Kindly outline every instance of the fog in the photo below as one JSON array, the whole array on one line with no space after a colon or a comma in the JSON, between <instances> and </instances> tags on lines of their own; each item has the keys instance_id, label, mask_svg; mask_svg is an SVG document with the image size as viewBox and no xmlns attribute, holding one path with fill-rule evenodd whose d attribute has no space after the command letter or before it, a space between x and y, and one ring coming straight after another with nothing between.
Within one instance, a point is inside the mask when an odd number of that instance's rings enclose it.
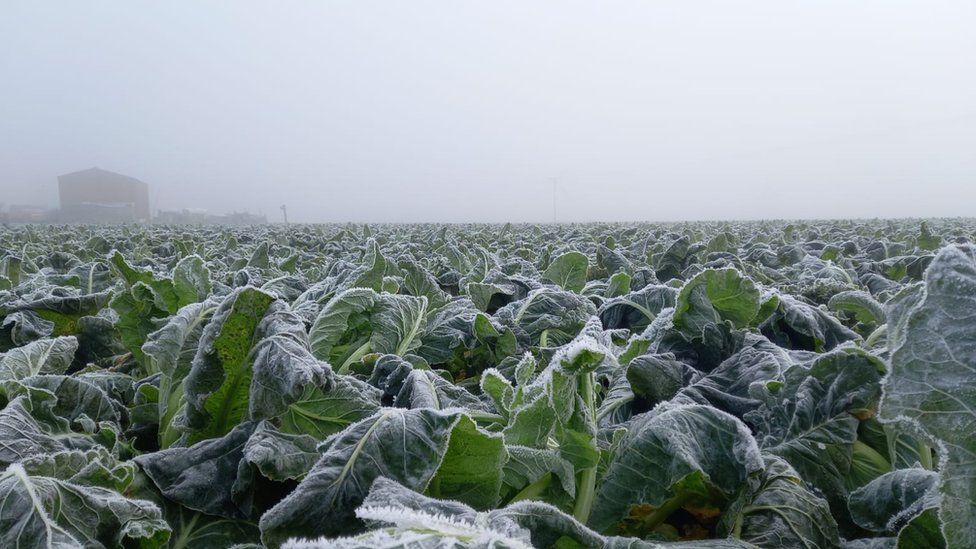
<instances>
[{"instance_id":1,"label":"fog","mask_svg":"<svg viewBox=\"0 0 976 549\"><path fill-rule=\"evenodd\" d=\"M581 221L976 215L976 1L843 1L839 0L723 2L649 1L336 2L299 2L6 2L0 17L0 203L57 205L57 175L94 166L123 173L150 183L152 209L205 208L214 212L249 210L279 221L282 203L293 221L552 221Z\"/></svg>"}]
</instances>

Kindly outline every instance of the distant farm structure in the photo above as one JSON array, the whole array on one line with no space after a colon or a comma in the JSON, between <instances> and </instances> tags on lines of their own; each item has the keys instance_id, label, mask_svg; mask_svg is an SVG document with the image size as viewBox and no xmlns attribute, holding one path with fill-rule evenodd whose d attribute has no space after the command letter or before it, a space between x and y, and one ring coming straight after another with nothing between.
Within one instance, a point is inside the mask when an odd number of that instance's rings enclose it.
<instances>
[{"instance_id":1,"label":"distant farm structure","mask_svg":"<svg viewBox=\"0 0 976 549\"><path fill-rule=\"evenodd\" d=\"M71 223L108 223L147 222L151 220L148 184L132 177L94 167L89 169L58 176L59 188L60 210L59 221Z\"/></svg>"},{"instance_id":2,"label":"distant farm structure","mask_svg":"<svg viewBox=\"0 0 976 549\"><path fill-rule=\"evenodd\" d=\"M159 211L153 221L158 224L179 225L246 225L267 224L266 216L258 214L253 214L246 212L236 212L224 214L215 214L199 209L184 209L180 211Z\"/></svg>"},{"instance_id":3,"label":"distant farm structure","mask_svg":"<svg viewBox=\"0 0 976 549\"><path fill-rule=\"evenodd\" d=\"M150 207L148 184L136 178L96 167L58 176L59 209L53 209L48 206L0 203L0 223L74 223L106 225L132 223L148 223L182 225L249 225L264 224L268 222L265 215L246 212L214 213L198 208L153 212Z\"/></svg>"}]
</instances>

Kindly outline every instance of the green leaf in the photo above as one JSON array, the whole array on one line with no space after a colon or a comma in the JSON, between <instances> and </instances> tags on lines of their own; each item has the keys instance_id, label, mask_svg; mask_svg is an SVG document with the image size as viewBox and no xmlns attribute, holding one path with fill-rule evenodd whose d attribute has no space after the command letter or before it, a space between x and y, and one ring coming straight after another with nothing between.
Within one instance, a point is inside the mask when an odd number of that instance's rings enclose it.
<instances>
[{"instance_id":1,"label":"green leaf","mask_svg":"<svg viewBox=\"0 0 976 549\"><path fill-rule=\"evenodd\" d=\"M573 465L559 456L558 452L548 449L540 449L513 445L507 447L509 458L504 467L504 484L513 491L517 491L537 481L546 474L552 474L556 476L563 491L572 498L576 496L576 484L575 473Z\"/></svg>"},{"instance_id":2,"label":"green leaf","mask_svg":"<svg viewBox=\"0 0 976 549\"><path fill-rule=\"evenodd\" d=\"M596 314L596 309L592 302L577 294L547 287L531 291L525 299L510 303L496 312L495 319L503 325L512 328L520 342L535 344L539 342L543 332L547 333L549 346L558 346L571 341L582 329L588 320Z\"/></svg>"},{"instance_id":3,"label":"green leaf","mask_svg":"<svg viewBox=\"0 0 976 549\"><path fill-rule=\"evenodd\" d=\"M878 358L857 348L845 347L819 357L809 367L795 366L784 372L784 379L756 387L752 394L762 402L759 408L745 415L745 420L755 428L762 450L785 458L806 482L820 490L827 499L843 530L850 529L850 522L843 519L847 516L847 479L851 467L853 447L856 440L859 417L868 417L874 413L880 391L880 378L885 366Z\"/></svg>"},{"instance_id":4,"label":"green leaf","mask_svg":"<svg viewBox=\"0 0 976 549\"><path fill-rule=\"evenodd\" d=\"M488 396L493 402L496 410L505 417L507 418L515 396L515 390L511 383L495 369L490 369L483 372L479 383L482 393Z\"/></svg>"},{"instance_id":5,"label":"green leaf","mask_svg":"<svg viewBox=\"0 0 976 549\"><path fill-rule=\"evenodd\" d=\"M150 270L131 267L119 251L115 250L109 259L111 265L123 280L127 288L131 289L140 284L149 289L155 307L169 313L174 313L181 305L179 296L171 279L163 277L158 277Z\"/></svg>"},{"instance_id":6,"label":"green leaf","mask_svg":"<svg viewBox=\"0 0 976 549\"><path fill-rule=\"evenodd\" d=\"M243 457L244 446L256 427L256 423L248 422L237 426L223 437L205 440L188 447L172 448L136 457L135 460L167 498L191 509L218 516L237 519L250 518L250 509L241 509L235 501L234 492L240 489L234 485L238 478L238 467Z\"/></svg>"},{"instance_id":7,"label":"green leaf","mask_svg":"<svg viewBox=\"0 0 976 549\"><path fill-rule=\"evenodd\" d=\"M246 264L247 267L253 267L259 269L268 269L271 264L269 253L270 246L268 241L260 242L257 246L256 246Z\"/></svg>"},{"instance_id":8,"label":"green leaf","mask_svg":"<svg viewBox=\"0 0 976 549\"><path fill-rule=\"evenodd\" d=\"M897 541L897 549L912 549L922 547L937 549L942 549L947 546L942 531L942 526L938 514L938 508L928 508L912 519L898 532Z\"/></svg>"},{"instance_id":9,"label":"green leaf","mask_svg":"<svg viewBox=\"0 0 976 549\"><path fill-rule=\"evenodd\" d=\"M295 434L307 434L318 440L322 440L330 435L341 431L350 425L374 414L380 407L380 391L353 377L337 375L333 386L324 390L320 387L313 384L308 385L300 398L289 406L287 411L280 417L282 431Z\"/></svg>"},{"instance_id":10,"label":"green leaf","mask_svg":"<svg viewBox=\"0 0 976 549\"><path fill-rule=\"evenodd\" d=\"M698 377L698 373L691 367L675 358L673 354L649 354L638 356L628 363L626 371L626 377L634 393L653 404L671 399L684 387L694 379Z\"/></svg>"},{"instance_id":11,"label":"green leaf","mask_svg":"<svg viewBox=\"0 0 976 549\"><path fill-rule=\"evenodd\" d=\"M191 255L180 260L173 269L173 286L180 308L189 304L205 301L212 291L212 284L209 271L204 262L199 256Z\"/></svg>"},{"instance_id":12,"label":"green leaf","mask_svg":"<svg viewBox=\"0 0 976 549\"><path fill-rule=\"evenodd\" d=\"M174 418L184 402L183 383L192 366L193 360L198 351L199 344L205 329L217 308L213 301L197 303L183 307L158 330L148 335L142 348L148 373L160 373L157 403L157 419L160 445L164 448L171 446L181 436L174 425Z\"/></svg>"},{"instance_id":13,"label":"green leaf","mask_svg":"<svg viewBox=\"0 0 976 549\"><path fill-rule=\"evenodd\" d=\"M0 474L0 500L4 512L0 516L0 545L13 548L25 547L118 547L125 543L141 543L151 547L165 544L171 532L157 506L147 501L127 498L114 491L99 487L75 485L55 478L28 475L23 466L15 463Z\"/></svg>"},{"instance_id":14,"label":"green leaf","mask_svg":"<svg viewBox=\"0 0 976 549\"><path fill-rule=\"evenodd\" d=\"M0 412L0 440L5 441L0 447L0 467L4 467L27 458L47 453L53 453L82 445L76 444L66 435L71 433L64 422L55 429L40 422L31 413L35 406L39 405L26 396L20 396L11 400ZM77 437L83 441L88 441L87 437ZM46 404L50 406L54 403L50 402Z\"/></svg>"},{"instance_id":15,"label":"green leaf","mask_svg":"<svg viewBox=\"0 0 976 549\"><path fill-rule=\"evenodd\" d=\"M707 406L681 406L661 409L636 416L615 455L598 490L589 525L602 532L625 518L632 506L650 505L660 509L671 501L679 502L697 498L709 500L714 492L729 500L738 493L749 476L764 469L756 443L747 427L734 417Z\"/></svg>"},{"instance_id":16,"label":"green leaf","mask_svg":"<svg viewBox=\"0 0 976 549\"><path fill-rule=\"evenodd\" d=\"M437 309L450 301L451 296L440 288L435 277L431 273L424 269L417 263L411 260L399 260L398 265L404 273L404 281L402 290L407 294L418 297L422 296L427 298L431 309Z\"/></svg>"},{"instance_id":17,"label":"green leaf","mask_svg":"<svg viewBox=\"0 0 976 549\"><path fill-rule=\"evenodd\" d=\"M0 338L4 347L17 347L49 336L53 333L55 326L53 322L44 319L32 311L27 310L10 313L4 317L0 326Z\"/></svg>"},{"instance_id":18,"label":"green leaf","mask_svg":"<svg viewBox=\"0 0 976 549\"><path fill-rule=\"evenodd\" d=\"M933 235L930 230L928 223L923 221L920 226L920 233L916 240L918 248L924 250L937 250L941 243L941 237L937 235Z\"/></svg>"},{"instance_id":19,"label":"green leaf","mask_svg":"<svg viewBox=\"0 0 976 549\"><path fill-rule=\"evenodd\" d=\"M357 288L370 288L377 292L381 291L384 277L387 270L387 263L379 248L379 246L375 239L369 238L366 243L366 251L362 260L359 265L346 279L340 289Z\"/></svg>"},{"instance_id":20,"label":"green leaf","mask_svg":"<svg viewBox=\"0 0 976 549\"><path fill-rule=\"evenodd\" d=\"M428 490L438 497L461 502L478 509L490 509L498 504L503 478L503 467L508 459L508 454L501 436L490 434L478 428L474 421L467 416L461 416L452 430L447 450Z\"/></svg>"},{"instance_id":21,"label":"green leaf","mask_svg":"<svg viewBox=\"0 0 976 549\"><path fill-rule=\"evenodd\" d=\"M70 450L41 454L24 459L20 462L28 475L56 478L77 485L101 487L125 493L132 486L138 467L130 461L120 462L111 455L109 451L101 447L96 447L88 450Z\"/></svg>"},{"instance_id":22,"label":"green leaf","mask_svg":"<svg viewBox=\"0 0 976 549\"><path fill-rule=\"evenodd\" d=\"M80 295L50 295L37 299L25 301L17 301L7 306L7 312L15 312L30 311L42 319L54 324L50 335L55 336L77 335L79 331L79 322L82 317L96 314L108 304L113 295L111 291Z\"/></svg>"},{"instance_id":23,"label":"green leaf","mask_svg":"<svg viewBox=\"0 0 976 549\"><path fill-rule=\"evenodd\" d=\"M781 379L788 360L778 355L772 350L745 347L724 361L716 368L678 390L672 402L677 403L700 404L709 405L740 418L760 406L760 402L751 393L753 384L759 384Z\"/></svg>"},{"instance_id":24,"label":"green leaf","mask_svg":"<svg viewBox=\"0 0 976 549\"><path fill-rule=\"evenodd\" d=\"M259 528L252 522L216 517L197 512L175 504L171 504L166 507L165 517L173 532L167 549L203 549L233 547L249 543L257 543L260 538Z\"/></svg>"},{"instance_id":25,"label":"green leaf","mask_svg":"<svg viewBox=\"0 0 976 549\"><path fill-rule=\"evenodd\" d=\"M42 406L32 408L32 413L39 419L55 426L65 425L69 428L86 433L95 433L103 422L110 422L115 430L121 418L116 405L101 388L79 376L47 375L39 375L22 379L15 383L4 383L3 390L9 398L23 393ZM46 395L53 395L54 399L47 400Z\"/></svg>"},{"instance_id":26,"label":"green leaf","mask_svg":"<svg viewBox=\"0 0 976 549\"><path fill-rule=\"evenodd\" d=\"M879 303L867 292L858 290L850 290L837 293L831 297L828 303L828 307L833 311L850 313L859 322L866 324L880 324L885 322L884 307Z\"/></svg>"},{"instance_id":27,"label":"green leaf","mask_svg":"<svg viewBox=\"0 0 976 549\"><path fill-rule=\"evenodd\" d=\"M309 384L325 389L331 385L331 372L312 357L302 320L287 310L287 306L270 295L252 287L245 287L234 292L220 305L201 337L198 350L184 384L189 442L221 436L243 421L275 417L282 414L303 395Z\"/></svg>"},{"instance_id":28,"label":"green leaf","mask_svg":"<svg viewBox=\"0 0 976 549\"><path fill-rule=\"evenodd\" d=\"M777 309L760 326L760 331L776 344L789 349L799 349L818 352L828 351L847 341L855 341L860 339L859 335L843 325L839 320L822 309L807 304L791 296L780 295Z\"/></svg>"},{"instance_id":29,"label":"green leaf","mask_svg":"<svg viewBox=\"0 0 976 549\"><path fill-rule=\"evenodd\" d=\"M547 394L539 393L518 408L512 413L508 424L504 429L504 436L507 444L537 447L545 445L555 425L556 415L552 407Z\"/></svg>"},{"instance_id":30,"label":"green leaf","mask_svg":"<svg viewBox=\"0 0 976 549\"><path fill-rule=\"evenodd\" d=\"M199 348L185 382L185 390L187 397L187 417L190 427L197 432L192 441L219 436L228 432L238 423L246 419L253 373L252 366L252 350L260 340L257 328L274 299L271 295L249 287L239 290L224 300L217 310L201 337Z\"/></svg>"},{"instance_id":31,"label":"green leaf","mask_svg":"<svg viewBox=\"0 0 976 549\"><path fill-rule=\"evenodd\" d=\"M381 293L363 288L354 288L338 294L322 309L309 331L312 353L321 360L327 360L336 367L339 373L346 373L350 364L371 352L403 355L420 345L420 338L424 329L427 306L427 298Z\"/></svg>"},{"instance_id":32,"label":"green leaf","mask_svg":"<svg viewBox=\"0 0 976 549\"><path fill-rule=\"evenodd\" d=\"M747 327L760 310L760 292L749 278L742 276L735 268L709 269L700 273L684 285L677 297L673 319L675 327L690 337L699 337L708 324L716 324L727 321L737 328Z\"/></svg>"},{"instance_id":33,"label":"green leaf","mask_svg":"<svg viewBox=\"0 0 976 549\"><path fill-rule=\"evenodd\" d=\"M35 378L27 378L22 382L6 382L0 389L0 393L9 401L0 413L0 467L46 453L53 453L71 449L84 450L104 445L111 448L116 442L118 427L111 422L117 419L115 410L103 392L95 386L78 379L71 378L45 379L49 376L39 376Z\"/></svg>"},{"instance_id":34,"label":"green leaf","mask_svg":"<svg viewBox=\"0 0 976 549\"><path fill-rule=\"evenodd\" d=\"M732 534L744 541L759 547L800 547L809 548L836 547L841 545L836 522L832 516L827 502L807 489L803 480L785 460L774 456L764 455L765 469L758 479L757 485L745 489L721 519L723 533Z\"/></svg>"},{"instance_id":35,"label":"green leaf","mask_svg":"<svg viewBox=\"0 0 976 549\"><path fill-rule=\"evenodd\" d=\"M404 381L401 389L394 400L394 405L399 407L416 408L428 408L438 410L453 408L459 408L471 411L490 411L475 395L465 389L446 380L433 371L415 369L409 373Z\"/></svg>"},{"instance_id":36,"label":"green leaf","mask_svg":"<svg viewBox=\"0 0 976 549\"><path fill-rule=\"evenodd\" d=\"M849 504L852 518L861 527L877 533L897 533L900 528L928 508L938 508L939 500L937 489L938 474L924 469L913 468L893 471L880 476L867 484L851 493Z\"/></svg>"},{"instance_id":37,"label":"green leaf","mask_svg":"<svg viewBox=\"0 0 976 549\"><path fill-rule=\"evenodd\" d=\"M168 311L157 306L156 295L150 287L142 282L138 282L130 288L121 292L112 299L110 306L118 313L119 319L116 328L124 345L140 363L144 362L145 357L142 347L149 334L155 331L158 327L157 321L168 316Z\"/></svg>"},{"instance_id":38,"label":"green leaf","mask_svg":"<svg viewBox=\"0 0 976 549\"><path fill-rule=\"evenodd\" d=\"M543 276L568 291L579 293L583 290L586 282L588 263L587 256L577 251L573 251L562 254L555 259L544 272Z\"/></svg>"},{"instance_id":39,"label":"green leaf","mask_svg":"<svg viewBox=\"0 0 976 549\"><path fill-rule=\"evenodd\" d=\"M243 460L252 465L267 479L280 482L301 479L311 470L320 457L316 448L318 440L307 435L290 434L277 430L269 422L261 422L247 441L244 448Z\"/></svg>"},{"instance_id":40,"label":"green leaf","mask_svg":"<svg viewBox=\"0 0 976 549\"><path fill-rule=\"evenodd\" d=\"M61 374L68 370L73 360L78 347L77 338L69 336L50 339L42 339L11 350L0 355L0 381L9 380L17 380L39 374Z\"/></svg>"},{"instance_id":41,"label":"green leaf","mask_svg":"<svg viewBox=\"0 0 976 549\"><path fill-rule=\"evenodd\" d=\"M884 393L880 410L882 420L907 419L919 434L939 441L942 505L939 512L945 537L950 546L966 547L976 545L976 439L970 435L976 427L976 345L972 336L972 324L976 317L976 258L972 249L952 246L940 250L925 274L923 288L914 300L916 305L890 312L889 323L894 326L889 335L891 371L884 381Z\"/></svg>"},{"instance_id":42,"label":"green leaf","mask_svg":"<svg viewBox=\"0 0 976 549\"><path fill-rule=\"evenodd\" d=\"M308 475L292 493L261 517L262 542L271 547L277 547L291 537L334 536L362 528L353 511L362 503L374 479L382 476L395 480L412 489L425 491L447 452L453 430L461 417L458 412L448 413L424 409L412 410L385 408L373 416L352 425L340 433L326 440L320 449L322 457Z\"/></svg>"},{"instance_id":43,"label":"green leaf","mask_svg":"<svg viewBox=\"0 0 976 549\"><path fill-rule=\"evenodd\" d=\"M193 510L230 519L256 519L280 498L283 487L274 484L301 478L310 470L319 456L315 449L316 441L312 437L281 433L265 422L244 422L223 437L205 440L187 448L172 448L136 457L135 460L167 498Z\"/></svg>"},{"instance_id":44,"label":"green leaf","mask_svg":"<svg viewBox=\"0 0 976 549\"><path fill-rule=\"evenodd\" d=\"M622 296L630 292L631 283L632 279L630 275L625 272L621 271L614 274L609 278L607 288L605 292L605 297L612 298Z\"/></svg>"}]
</instances>

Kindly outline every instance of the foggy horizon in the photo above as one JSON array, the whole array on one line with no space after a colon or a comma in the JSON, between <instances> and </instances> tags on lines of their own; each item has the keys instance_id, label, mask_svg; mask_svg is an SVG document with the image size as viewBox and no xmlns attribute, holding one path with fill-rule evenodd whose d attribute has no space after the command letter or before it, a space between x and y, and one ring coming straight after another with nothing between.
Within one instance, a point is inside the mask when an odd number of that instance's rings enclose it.
<instances>
[{"instance_id":1,"label":"foggy horizon","mask_svg":"<svg viewBox=\"0 0 976 549\"><path fill-rule=\"evenodd\" d=\"M938 2L756 2L745 4L662 2L324 3L318 2L137 5L122 2L18 4L6 7L0 26L0 203L58 206L57 176L95 166L148 182L152 210L205 209L214 213L249 211L279 222L282 203L294 222L552 222L554 185L558 222L974 216L976 185L976 3L958 0Z\"/></svg>"}]
</instances>

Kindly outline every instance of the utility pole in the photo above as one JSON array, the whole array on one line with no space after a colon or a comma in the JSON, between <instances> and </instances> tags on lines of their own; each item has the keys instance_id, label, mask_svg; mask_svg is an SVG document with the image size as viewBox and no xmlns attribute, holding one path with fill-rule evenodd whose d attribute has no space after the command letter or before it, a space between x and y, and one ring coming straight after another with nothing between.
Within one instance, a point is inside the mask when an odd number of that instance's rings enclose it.
<instances>
[{"instance_id":1,"label":"utility pole","mask_svg":"<svg viewBox=\"0 0 976 549\"><path fill-rule=\"evenodd\" d=\"M553 224L557 223L556 193L557 189L558 178L555 177L551 178L552 186L552 206Z\"/></svg>"},{"instance_id":2,"label":"utility pole","mask_svg":"<svg viewBox=\"0 0 976 549\"><path fill-rule=\"evenodd\" d=\"M284 224L288 225L287 210L286 205L281 205L280 208L283 214L283 216Z\"/></svg>"}]
</instances>

